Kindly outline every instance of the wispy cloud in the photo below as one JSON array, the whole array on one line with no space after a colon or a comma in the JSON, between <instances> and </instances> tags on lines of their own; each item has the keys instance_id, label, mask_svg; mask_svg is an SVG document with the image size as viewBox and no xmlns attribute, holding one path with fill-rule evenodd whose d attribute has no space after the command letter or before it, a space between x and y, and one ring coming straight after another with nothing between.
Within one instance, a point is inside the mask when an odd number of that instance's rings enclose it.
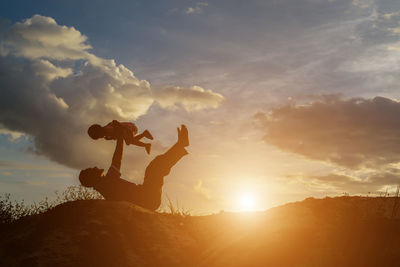
<instances>
[{"instance_id":1,"label":"wispy cloud","mask_svg":"<svg viewBox=\"0 0 400 267\"><path fill-rule=\"evenodd\" d=\"M59 171L63 170L59 167L53 164L44 165L42 164L22 163L22 162L4 160L0 160L0 170L31 170L50 171Z\"/></svg>"},{"instance_id":2,"label":"wispy cloud","mask_svg":"<svg viewBox=\"0 0 400 267\"><path fill-rule=\"evenodd\" d=\"M204 7L207 7L208 5L208 3L206 2L197 2L195 6L191 7L188 7L185 11L186 14L201 14L203 11Z\"/></svg>"},{"instance_id":3,"label":"wispy cloud","mask_svg":"<svg viewBox=\"0 0 400 267\"><path fill-rule=\"evenodd\" d=\"M198 86L194 86L189 88L175 87L166 87L160 90L155 92L155 100L164 108L171 108L176 109L180 105L188 111L200 110L208 107L217 108L224 101L224 97L220 94L214 92L210 90L206 90Z\"/></svg>"},{"instance_id":4,"label":"wispy cloud","mask_svg":"<svg viewBox=\"0 0 400 267\"><path fill-rule=\"evenodd\" d=\"M15 131L11 131L7 129L3 128L2 129L0 124L0 135L4 135L8 136L8 140L11 142L17 142L24 134L20 132Z\"/></svg>"},{"instance_id":5,"label":"wispy cloud","mask_svg":"<svg viewBox=\"0 0 400 267\"><path fill-rule=\"evenodd\" d=\"M373 172L368 174L363 178L355 175L351 175L340 173L332 173L324 175L289 175L286 177L287 181L307 184L312 190L316 191L329 192L335 194L347 193L354 194L360 194L367 195L369 192L374 194L388 189L392 191L400 184L400 173L397 171L394 172L388 171L382 172Z\"/></svg>"},{"instance_id":6,"label":"wispy cloud","mask_svg":"<svg viewBox=\"0 0 400 267\"><path fill-rule=\"evenodd\" d=\"M203 186L203 182L202 180L198 180L194 186L192 190L202 198L207 201L211 201L215 199L211 196L211 190Z\"/></svg>"}]
</instances>

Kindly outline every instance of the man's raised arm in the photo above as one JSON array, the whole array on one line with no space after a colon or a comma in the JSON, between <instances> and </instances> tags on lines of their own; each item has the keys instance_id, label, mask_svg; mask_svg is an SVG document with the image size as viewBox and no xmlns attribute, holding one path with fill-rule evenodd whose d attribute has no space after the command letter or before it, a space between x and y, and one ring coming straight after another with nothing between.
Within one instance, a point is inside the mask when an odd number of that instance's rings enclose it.
<instances>
[{"instance_id":1,"label":"man's raised arm","mask_svg":"<svg viewBox=\"0 0 400 267\"><path fill-rule=\"evenodd\" d=\"M118 137L117 139L116 146L113 156L112 161L112 166L118 170L119 171L120 171L123 154L123 139L122 137Z\"/></svg>"}]
</instances>

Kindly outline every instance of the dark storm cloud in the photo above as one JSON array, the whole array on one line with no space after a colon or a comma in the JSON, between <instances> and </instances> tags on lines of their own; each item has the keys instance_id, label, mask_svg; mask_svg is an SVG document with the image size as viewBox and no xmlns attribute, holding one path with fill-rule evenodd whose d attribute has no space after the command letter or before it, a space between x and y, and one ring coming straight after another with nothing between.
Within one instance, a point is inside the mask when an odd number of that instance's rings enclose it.
<instances>
[{"instance_id":1,"label":"dark storm cloud","mask_svg":"<svg viewBox=\"0 0 400 267\"><path fill-rule=\"evenodd\" d=\"M378 169L389 163L396 163L400 161L400 102L382 97L376 97L372 99L355 98L344 100L337 96L326 96L308 105L288 105L272 109L269 113L259 113L255 117L261 129L266 130L265 141L282 149L311 159L329 162L342 166L354 169L365 167Z\"/></svg>"}]
</instances>

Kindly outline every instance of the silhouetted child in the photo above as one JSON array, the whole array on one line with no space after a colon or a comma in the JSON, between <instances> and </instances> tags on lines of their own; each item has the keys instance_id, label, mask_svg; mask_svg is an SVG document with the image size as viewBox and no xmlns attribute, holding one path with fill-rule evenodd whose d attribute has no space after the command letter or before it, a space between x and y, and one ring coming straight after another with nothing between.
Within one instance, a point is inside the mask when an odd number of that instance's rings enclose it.
<instances>
[{"instance_id":1,"label":"silhouetted child","mask_svg":"<svg viewBox=\"0 0 400 267\"><path fill-rule=\"evenodd\" d=\"M119 122L114 120L105 126L101 126L97 124L95 124L89 127L88 132L89 136L93 139L105 138L107 140L116 140L121 135L127 145L133 144L137 146L145 147L147 153L150 154L151 147L151 143L144 143L139 140L145 137L153 141L153 137L150 132L146 129L142 134L136 135L138 130L135 124L130 122Z\"/></svg>"}]
</instances>

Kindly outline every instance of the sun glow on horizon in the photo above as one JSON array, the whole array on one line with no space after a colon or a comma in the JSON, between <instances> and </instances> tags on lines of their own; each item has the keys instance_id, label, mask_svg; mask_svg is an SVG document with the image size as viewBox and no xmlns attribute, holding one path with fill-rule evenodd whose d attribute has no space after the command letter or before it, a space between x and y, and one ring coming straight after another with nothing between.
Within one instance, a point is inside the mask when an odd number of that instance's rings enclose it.
<instances>
[{"instance_id":1,"label":"sun glow on horizon","mask_svg":"<svg viewBox=\"0 0 400 267\"><path fill-rule=\"evenodd\" d=\"M256 199L254 195L254 194L247 192L240 195L239 194L238 201L238 207L239 211L254 211L256 208Z\"/></svg>"}]
</instances>

